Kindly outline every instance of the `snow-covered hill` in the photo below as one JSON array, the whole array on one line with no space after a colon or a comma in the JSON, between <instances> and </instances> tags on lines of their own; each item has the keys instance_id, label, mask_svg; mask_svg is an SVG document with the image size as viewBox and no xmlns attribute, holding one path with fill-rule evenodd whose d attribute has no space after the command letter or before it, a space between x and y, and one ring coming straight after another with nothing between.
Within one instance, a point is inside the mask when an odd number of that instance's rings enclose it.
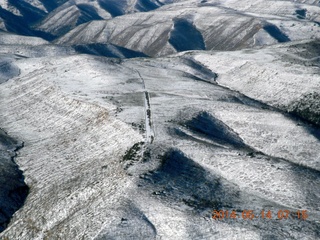
<instances>
[{"instance_id":1,"label":"snow-covered hill","mask_svg":"<svg viewBox=\"0 0 320 240\"><path fill-rule=\"evenodd\" d=\"M196 239L211 239L215 234L221 239L254 239L275 238L280 235L285 239L311 239L319 237L318 224L320 209L318 197L320 176L319 129L305 121L287 113L292 103L301 101L301 96L319 91L318 67L312 46L318 46L318 41L294 44L280 45L259 50L247 50L231 52L191 52L155 59L116 60L86 55L80 55L33 58L18 58L12 63L20 69L20 75L1 85L0 118L1 126L12 136L25 142L16 159L25 176L30 192L24 206L14 216L9 226L1 235L10 239L80 238L93 239ZM270 209L275 213L283 208L293 212L307 208L309 216L307 222L293 218L283 221L258 219L253 221L235 220L216 221L211 218L211 212L216 208L228 210L237 209L239 215L243 209L251 209L258 213L263 209ZM282 85L282 94L276 94Z\"/></svg>"},{"instance_id":2,"label":"snow-covered hill","mask_svg":"<svg viewBox=\"0 0 320 240\"><path fill-rule=\"evenodd\" d=\"M0 37L0 229L0 239L28 240L33 239L209 239L320 239L319 223L320 215L320 70L320 2L313 0L286 1L266 0L243 1L229 0L123 0L119 1L59 0L1 0L0 5L1 28ZM238 218L212 219L213 210L235 211ZM243 219L243 210L253 210L255 219ZM291 211L287 218L279 219L286 211Z\"/></svg>"},{"instance_id":3,"label":"snow-covered hill","mask_svg":"<svg viewBox=\"0 0 320 240\"><path fill-rule=\"evenodd\" d=\"M25 35L38 36L50 41L57 39L55 42L59 44L76 45L83 47L90 47L90 44L110 44L127 49L143 53L150 56L161 56L187 50L232 50L274 44L280 42L309 39L316 39L320 37L319 1L279 1L275 0L243 1L220 1L216 0L208 1L189 0L185 1L133 0L124 0L120 1L106 0L91 1L87 0L57 1L50 2L42 0L16 1L3 0L0 4L0 16L3 21L1 25L3 30Z\"/></svg>"},{"instance_id":4,"label":"snow-covered hill","mask_svg":"<svg viewBox=\"0 0 320 240\"><path fill-rule=\"evenodd\" d=\"M301 4L289 1L258 1L252 5L237 1L228 1L199 3L198 1L185 1L180 3L166 5L152 12L131 14L122 16L106 21L93 21L77 27L56 41L55 43L73 45L95 43L110 43L144 53L150 56L160 56L188 50L232 50L298 40L320 38L319 6L315 5Z\"/></svg>"},{"instance_id":5,"label":"snow-covered hill","mask_svg":"<svg viewBox=\"0 0 320 240\"><path fill-rule=\"evenodd\" d=\"M67 32L80 24L94 20L108 19L129 13L143 11L151 11L171 1L147 0L93 0L35 0L21 0L17 1L13 0L2 0L0 3L0 16L3 20L2 29L20 34L33 35L43 37L48 40L51 40Z\"/></svg>"}]
</instances>

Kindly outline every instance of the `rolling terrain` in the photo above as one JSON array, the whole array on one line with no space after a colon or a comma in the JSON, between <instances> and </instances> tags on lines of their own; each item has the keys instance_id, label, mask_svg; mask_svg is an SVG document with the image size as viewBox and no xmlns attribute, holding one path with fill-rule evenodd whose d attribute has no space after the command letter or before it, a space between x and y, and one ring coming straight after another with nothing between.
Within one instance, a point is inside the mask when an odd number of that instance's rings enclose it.
<instances>
[{"instance_id":1,"label":"rolling terrain","mask_svg":"<svg viewBox=\"0 0 320 240\"><path fill-rule=\"evenodd\" d=\"M64 1L26 0L17 2L2 0L0 4L1 29L0 38L0 180L3 186L0 192L0 239L243 239L320 239L320 97L320 5L319 1L237 1L233 0L207 1L134 1ZM235 211L237 218L212 219L213 210ZM243 210L253 210L255 217L251 220L243 218ZM261 217L262 210L273 213L270 219ZM290 211L288 218L278 219L281 211ZM307 210L307 216L302 219L297 213Z\"/></svg>"}]
</instances>

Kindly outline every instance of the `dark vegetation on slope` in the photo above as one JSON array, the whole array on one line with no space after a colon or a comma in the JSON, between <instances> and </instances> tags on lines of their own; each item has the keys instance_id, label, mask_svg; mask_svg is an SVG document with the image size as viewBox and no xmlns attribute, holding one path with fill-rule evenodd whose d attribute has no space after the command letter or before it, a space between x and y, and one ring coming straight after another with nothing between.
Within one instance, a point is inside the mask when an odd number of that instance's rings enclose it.
<instances>
[{"instance_id":1,"label":"dark vegetation on slope","mask_svg":"<svg viewBox=\"0 0 320 240\"><path fill-rule=\"evenodd\" d=\"M293 102L289 107L289 112L302 118L320 127L320 94L316 92L315 92L304 95L298 102Z\"/></svg>"},{"instance_id":2,"label":"dark vegetation on slope","mask_svg":"<svg viewBox=\"0 0 320 240\"><path fill-rule=\"evenodd\" d=\"M285 55L282 60L287 62L297 64L308 67L312 67L315 73L320 72L320 40L314 40L309 42L299 43L288 46L288 50L291 54L295 54L292 56L294 57ZM320 127L320 95L315 88L314 92L307 93L300 97L300 99L292 102L287 106L285 106L286 111L287 111L293 115L317 126ZM316 136L319 140L320 136Z\"/></svg>"},{"instance_id":3,"label":"dark vegetation on slope","mask_svg":"<svg viewBox=\"0 0 320 240\"><path fill-rule=\"evenodd\" d=\"M310 59L314 59L315 61L320 61L320 40L315 40L310 42L304 43L299 43L292 45L288 47L290 51L291 52L292 52L300 57L305 58L309 60ZM316 59L313 58L318 58Z\"/></svg>"}]
</instances>

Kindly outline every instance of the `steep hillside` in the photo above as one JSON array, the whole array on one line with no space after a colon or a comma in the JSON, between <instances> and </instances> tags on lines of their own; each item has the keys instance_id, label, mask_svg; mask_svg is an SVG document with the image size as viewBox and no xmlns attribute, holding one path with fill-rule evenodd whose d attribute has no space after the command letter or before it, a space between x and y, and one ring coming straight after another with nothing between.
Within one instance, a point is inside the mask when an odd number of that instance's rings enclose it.
<instances>
[{"instance_id":1,"label":"steep hillside","mask_svg":"<svg viewBox=\"0 0 320 240\"><path fill-rule=\"evenodd\" d=\"M123 0L119 1L107 0L49 0L21 0L17 1L13 0L2 0L0 3L0 17L3 21L2 28L3 30L25 35L29 35L42 37L47 40L51 40L66 33L75 27L83 23L89 22L93 20L110 19L110 18L129 13L143 11L151 11L171 1L166 1L162 2L157 0Z\"/></svg>"},{"instance_id":2,"label":"steep hillside","mask_svg":"<svg viewBox=\"0 0 320 240\"><path fill-rule=\"evenodd\" d=\"M106 0L91 1L87 0L53 1L36 0L30 1L23 0L19 1L3 0L0 4L0 16L2 20L1 29L23 35L37 36L59 44L75 45L87 48L94 44L105 44L123 48L151 56L161 56L187 50L233 50L298 40L319 38L320 32L319 1L278 1L274 0L262 1L203 1L194 0L182 1L136 0L124 0L120 1Z\"/></svg>"},{"instance_id":3,"label":"steep hillside","mask_svg":"<svg viewBox=\"0 0 320 240\"><path fill-rule=\"evenodd\" d=\"M233 50L298 40L311 39L320 37L319 13L320 9L318 5L299 4L291 1L258 1L250 7L245 8L240 6L250 6L250 4L239 3L239 1L212 2L184 1L180 3L166 5L152 12L131 14L118 17L108 21L95 21L81 25L57 40L55 43L73 45L95 43L110 43L144 53L150 56L160 56L188 50ZM303 17L300 9L304 9Z\"/></svg>"},{"instance_id":4,"label":"steep hillside","mask_svg":"<svg viewBox=\"0 0 320 240\"><path fill-rule=\"evenodd\" d=\"M263 102L288 112L292 112L301 117L319 126L320 111L318 94L320 91L319 73L320 61L320 41L306 41L295 44L290 43L285 45L280 45L275 48L274 47L266 48L262 50L246 50L242 52L227 52L219 54L211 54L203 53L196 55L195 59L200 62L213 71L220 71L218 83L225 86L238 91L252 98ZM306 67L310 70L305 72ZM233 59L232 63L229 59ZM229 63L226 68L227 61ZM270 62L266 61L267 58Z\"/></svg>"},{"instance_id":5,"label":"steep hillside","mask_svg":"<svg viewBox=\"0 0 320 240\"><path fill-rule=\"evenodd\" d=\"M19 142L14 139L10 137L0 128L0 182L1 186L0 199L0 231L2 232L7 226L7 225L15 211L17 211L23 204L27 196L28 192L28 188L24 182L24 178L21 172L18 167L14 162L14 158L16 155L16 151L23 146L23 143Z\"/></svg>"}]
</instances>

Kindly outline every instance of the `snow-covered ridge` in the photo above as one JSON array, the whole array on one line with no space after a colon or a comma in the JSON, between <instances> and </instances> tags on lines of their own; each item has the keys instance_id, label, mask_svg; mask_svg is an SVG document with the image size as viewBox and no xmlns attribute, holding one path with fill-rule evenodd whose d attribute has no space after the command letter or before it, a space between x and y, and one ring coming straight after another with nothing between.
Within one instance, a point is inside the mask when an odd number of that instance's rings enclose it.
<instances>
[{"instance_id":1,"label":"snow-covered ridge","mask_svg":"<svg viewBox=\"0 0 320 240\"><path fill-rule=\"evenodd\" d=\"M123 123L111 116L107 109L91 104L75 100L65 95L56 87L46 79L45 70L39 72L35 70L26 74L23 70L20 77L1 86L1 123L4 128L9 130L12 135L25 141L25 149L22 149L17 160L18 164L26 174L26 182L31 189L24 209L15 216L18 221L12 220L13 224L7 229L13 233L10 238L33 239L41 238L54 228L65 227L68 218L79 210L92 212L96 210L92 200L97 204L104 201L104 207L115 202L125 189L128 182L123 176L119 160L125 150L136 142L141 140L140 136ZM103 218L104 214L101 210L101 216L96 215L89 223L87 218L85 223L92 227L91 235L98 229L102 227L102 223L97 225L98 218ZM83 224L80 218L73 218L69 224L81 230ZM39 219L43 224L42 230L38 232ZM62 237L71 234L63 231L59 231ZM16 118L12 118L17 109L21 109ZM32 211L35 206L40 211Z\"/></svg>"},{"instance_id":2,"label":"snow-covered ridge","mask_svg":"<svg viewBox=\"0 0 320 240\"><path fill-rule=\"evenodd\" d=\"M152 12L131 14L118 17L108 21L94 21L88 24L79 26L57 40L55 43L73 45L95 43L110 43L153 56L160 56L186 50L233 50L257 46L270 45L281 42L310 39L316 39L320 37L319 17L320 6L298 5L288 1L260 1L253 7L241 9L238 5L218 4L206 4L199 6L191 1L181 3L173 4L162 7ZM179 48L175 43L179 43Z\"/></svg>"},{"instance_id":3,"label":"snow-covered ridge","mask_svg":"<svg viewBox=\"0 0 320 240\"><path fill-rule=\"evenodd\" d=\"M0 11L0 16L3 20L1 29L21 34L38 36L51 41L59 38L55 43L73 45L83 45L96 43L105 44L110 44L146 54L150 56L161 56L185 50L197 50L201 49L212 50L233 50L256 46L270 45L281 42L319 38L319 15L319 4L315 1L278 1L274 0L262 1L198 1L193 0L185 1L169 1L163 2L150 0L96 1L81 0L83 1L55 1L49 4L45 1L36 2L36 1L3 2ZM177 47L176 42L180 42L182 46ZM10 11L11 7L17 11Z\"/></svg>"},{"instance_id":4,"label":"snow-covered ridge","mask_svg":"<svg viewBox=\"0 0 320 240\"><path fill-rule=\"evenodd\" d=\"M320 65L319 22L319 1L309 0L290 1L262 0L249 1L225 0L51 0L0 1L0 82L0 181L6 187L0 187L0 228L11 218L9 225L0 234L0 239L147 239L225 239L320 239L319 225L320 213L320 100L319 69ZM24 142L24 147L17 152L16 162L23 172L24 179L11 161L12 154L5 145L9 137L1 132L3 127L16 147L16 141ZM25 189L31 188L24 204L18 211L25 198L14 203L9 192L18 185ZM242 210L253 210L257 217L263 210L272 212L272 219L241 219ZM212 210L235 211L239 219L212 220ZM277 212L291 211L289 219L278 220ZM298 219L297 212L307 210L308 219ZM25 197L26 191L21 191L19 195L13 193L14 199Z\"/></svg>"},{"instance_id":5,"label":"snow-covered ridge","mask_svg":"<svg viewBox=\"0 0 320 240\"><path fill-rule=\"evenodd\" d=\"M163 3L157 0L125 0L119 1L107 0L97 0L93 1L89 0L54 0L50 1L42 0L21 0L19 1L5 0L0 1L0 16L4 23L1 28L6 31L12 31L19 34L40 36L48 40L51 40L67 32L76 26L80 24L94 20L109 19L117 16L135 12L146 11L150 11L170 2L171 1Z\"/></svg>"},{"instance_id":6,"label":"snow-covered ridge","mask_svg":"<svg viewBox=\"0 0 320 240\"><path fill-rule=\"evenodd\" d=\"M302 237L311 238L317 234L317 221L320 210L318 194L320 178L319 134L317 128L269 105L279 100L277 94L271 100L268 95L275 85L262 89L259 101L222 86L229 76L232 89L242 84L236 84L237 76L254 87L252 93L258 92L258 83L264 81L265 75L253 75L243 74L249 70L256 73L274 70L280 65L282 73L278 72L278 81L291 83L285 73L291 73L291 79L303 75L306 81L313 83L314 66L306 65L300 66L299 58L307 56L313 58L311 49L314 41L262 49L228 52L205 52L201 51L177 54L166 58L118 60L82 55L17 59L13 62L20 70L20 75L2 84L0 90L0 123L9 134L25 142L25 147L19 151L17 162L24 172L30 192L24 207L17 211L7 228L0 237L27 239L60 238L83 238L102 239L116 236L149 239L163 238L168 239L193 239L201 234L207 240L217 231L221 239L230 239L230 235L256 239L265 235L292 237L297 240ZM278 229L280 221L226 222L211 220L211 211L217 204L229 209L253 209L257 212L266 207L276 213L280 209L308 209L309 221L300 222L298 228L295 219L287 220L278 232L269 228ZM282 97L294 102L299 100L299 86L292 83L292 87ZM148 141L146 118L148 109L152 121L153 141ZM312 92L317 85L308 84L304 92ZM288 53L296 64L286 66ZM147 92L149 99L146 108L144 100ZM245 88L238 88L245 94ZM190 233L189 227L196 229Z\"/></svg>"}]
</instances>

